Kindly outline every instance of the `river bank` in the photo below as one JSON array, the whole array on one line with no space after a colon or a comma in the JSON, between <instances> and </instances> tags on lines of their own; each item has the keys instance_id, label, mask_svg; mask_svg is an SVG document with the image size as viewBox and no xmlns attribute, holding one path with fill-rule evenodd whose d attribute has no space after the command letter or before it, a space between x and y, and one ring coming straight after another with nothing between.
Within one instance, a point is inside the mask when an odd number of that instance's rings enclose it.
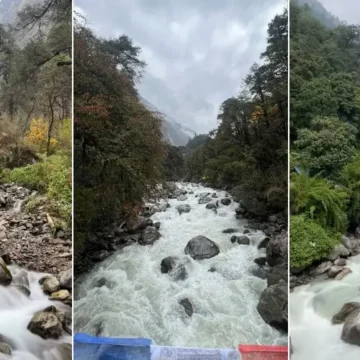
<instances>
[{"instance_id":1,"label":"river bank","mask_svg":"<svg viewBox=\"0 0 360 360\"><path fill-rule=\"evenodd\" d=\"M71 233L64 231L55 231L50 223L48 214L40 207L28 214L24 212L24 205L30 201L36 199L37 194L14 184L0 185L0 340L0 359L33 360L70 360L72 355L71 344L72 325L71 306L72 300Z\"/></svg>"},{"instance_id":2,"label":"river bank","mask_svg":"<svg viewBox=\"0 0 360 360\"><path fill-rule=\"evenodd\" d=\"M270 316L263 310L266 298L281 299L274 287L284 288L287 295L287 282L281 279L267 281L272 270L282 263L279 256L284 246L269 246L273 251L265 250L271 240L259 228L260 224L246 220L238 203L234 202L227 192L204 187L196 184L181 183L169 190L157 204L147 204L143 210L144 218L131 226L126 224L103 237L106 249L97 249L91 256L99 261L90 271L77 277L75 284L75 331L104 336L138 336L151 338L157 344L165 345L215 347L233 347L240 343L281 344L287 343L286 337L287 315L279 311L276 320L268 318L270 323L277 325L277 329L265 323L263 317ZM282 300L281 307L287 307L287 296ZM282 235L282 244L287 243L287 236ZM267 257L274 267L267 265ZM259 306L260 297L264 300ZM115 250L111 251L109 243Z\"/></svg>"},{"instance_id":3,"label":"river bank","mask_svg":"<svg viewBox=\"0 0 360 360\"><path fill-rule=\"evenodd\" d=\"M342 236L342 244L337 245L326 260L301 273L291 275L290 284L292 291L290 297L291 335L293 350L292 360L308 360L316 353L318 360L334 360L343 355L348 360L358 359L360 350L360 295L359 291L360 259L359 251L360 247L360 241L356 236L352 235L347 237Z\"/></svg>"}]
</instances>

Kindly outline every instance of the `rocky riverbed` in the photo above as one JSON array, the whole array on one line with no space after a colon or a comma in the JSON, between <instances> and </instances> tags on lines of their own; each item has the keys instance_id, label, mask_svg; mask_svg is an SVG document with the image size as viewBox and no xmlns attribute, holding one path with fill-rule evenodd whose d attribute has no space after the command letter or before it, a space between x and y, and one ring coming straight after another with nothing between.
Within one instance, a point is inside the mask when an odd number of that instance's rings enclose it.
<instances>
[{"instance_id":1,"label":"rocky riverbed","mask_svg":"<svg viewBox=\"0 0 360 360\"><path fill-rule=\"evenodd\" d=\"M333 360L343 357L349 360L359 359L360 349L360 294L359 290L360 268L360 234L358 230L355 235L342 237L342 243L336 246L326 259L319 264L298 274L291 274L291 287L293 291L290 298L291 308L291 333L293 349L292 360L306 360L311 358L312 354L317 354L317 360Z\"/></svg>"},{"instance_id":2,"label":"rocky riverbed","mask_svg":"<svg viewBox=\"0 0 360 360\"><path fill-rule=\"evenodd\" d=\"M25 203L37 195L28 190L13 184L0 185L0 359L37 360L71 360L71 345L72 321L71 312L72 294L71 239L71 232L55 231L49 222L49 217L40 206L35 214L25 214L23 210Z\"/></svg>"},{"instance_id":3,"label":"rocky riverbed","mask_svg":"<svg viewBox=\"0 0 360 360\"><path fill-rule=\"evenodd\" d=\"M262 223L248 219L246 210L225 191L213 189L194 184L181 183L177 184L171 183L162 194L162 199L148 203L142 210L142 215L138 219L122 223L112 229L94 235L94 247L88 258L94 263L89 271L78 277L75 284L75 330L97 335L112 336L138 336L151 338L156 344L167 345L212 347L233 347L240 343L287 344L287 243L286 220L281 214L271 217L268 222ZM83 268L90 268L84 263Z\"/></svg>"}]
</instances>

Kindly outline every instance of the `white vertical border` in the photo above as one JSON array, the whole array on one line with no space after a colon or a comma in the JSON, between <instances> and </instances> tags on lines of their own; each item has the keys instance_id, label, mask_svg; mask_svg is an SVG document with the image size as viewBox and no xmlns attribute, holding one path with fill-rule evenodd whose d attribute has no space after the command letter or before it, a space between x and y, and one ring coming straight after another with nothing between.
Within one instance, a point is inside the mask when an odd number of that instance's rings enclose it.
<instances>
[{"instance_id":1,"label":"white vertical border","mask_svg":"<svg viewBox=\"0 0 360 360\"><path fill-rule=\"evenodd\" d=\"M71 340L72 348L72 359L76 358L75 357L74 352L74 312L73 301L74 295L73 297L74 291L74 0L72 0L71 9L71 21L72 43L72 66L71 76L72 86L72 99L71 103L72 107L72 117L71 121L72 125L72 130L71 134L72 138L72 156L71 154L72 160L72 166L71 170L72 174L72 221L71 225L72 231L72 342Z\"/></svg>"},{"instance_id":2,"label":"white vertical border","mask_svg":"<svg viewBox=\"0 0 360 360\"><path fill-rule=\"evenodd\" d=\"M288 59L288 120L288 163L288 220L288 359L290 360L291 356L291 327L290 304L290 240L291 242L290 235L290 29L290 0L288 0Z\"/></svg>"}]
</instances>

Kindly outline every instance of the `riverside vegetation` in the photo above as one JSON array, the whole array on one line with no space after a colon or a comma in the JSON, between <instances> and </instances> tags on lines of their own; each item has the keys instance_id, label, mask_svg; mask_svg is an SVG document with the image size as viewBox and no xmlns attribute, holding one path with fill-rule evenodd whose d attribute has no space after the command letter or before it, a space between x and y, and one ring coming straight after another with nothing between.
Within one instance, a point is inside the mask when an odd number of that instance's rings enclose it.
<instances>
[{"instance_id":1,"label":"riverside vegetation","mask_svg":"<svg viewBox=\"0 0 360 360\"><path fill-rule=\"evenodd\" d=\"M328 16L314 15L309 5L299 6L292 0L290 21L291 59L290 87L291 121L291 224L290 245L291 287L306 284L312 279L318 276L333 278L344 281L342 287L352 285L350 273L357 270L349 265L357 262L356 258L349 258L347 267L346 258L360 254L360 92L360 62L359 55L360 26L342 24L336 27L326 27ZM342 339L349 343L360 345L360 334L356 327L360 320L358 315L357 320L349 319L342 333ZM352 296L348 296L335 312L339 310L346 300L350 301Z\"/></svg>"},{"instance_id":2,"label":"riverside vegetation","mask_svg":"<svg viewBox=\"0 0 360 360\"><path fill-rule=\"evenodd\" d=\"M184 227L193 207L186 203L188 196L211 214L235 201L240 203L232 216L244 231L244 223L263 238L261 244L251 245L263 254L255 262L259 276L268 279L262 294L258 293L258 311L266 322L283 332L287 330L287 74L287 11L273 19L269 25L267 48L261 56L264 64L252 66L240 94L223 102L218 118L218 128L206 135L199 135L189 141L187 146L177 148L164 143L161 115L148 109L143 103L136 87L147 64L140 60L140 50L126 35L113 39L100 39L86 26L79 15L76 21L74 39L75 96L74 149L75 212L74 216L75 244L74 266L76 277L89 279L89 289L83 287L80 280L75 289L75 299L78 303L76 329L97 334L106 333L106 324L113 322L104 314L98 314L90 321L86 318L93 310L86 297L87 291L95 286L97 294L120 285L115 279L97 278L98 263L115 261L116 254L147 245L156 248L161 240L160 222L151 220L150 216L161 217L169 206L166 199L176 198L179 203L176 211L164 216L177 216ZM231 229L236 233L228 238L228 242L234 245L251 246L245 234L237 234L240 230ZM201 183L215 191L213 198L207 194L193 194L193 183ZM216 200L217 194L215 189L228 190L232 197ZM169 260L161 268L177 266L177 259ZM187 299L185 312L191 312ZM186 182L178 185L173 182L182 180ZM253 259L247 267L254 266ZM124 265L130 261L123 258ZM219 256L217 252L209 257ZM197 231L207 231L201 227Z\"/></svg>"},{"instance_id":3,"label":"riverside vegetation","mask_svg":"<svg viewBox=\"0 0 360 360\"><path fill-rule=\"evenodd\" d=\"M72 139L71 128L71 20L72 2L68 0L53 1L48 0L35 5L24 5L20 10L14 23L1 25L0 64L0 256L0 353L11 355L15 360L34 356L38 359L71 359L71 298L72 284L71 265L72 261L71 222L71 148Z\"/></svg>"}]
</instances>

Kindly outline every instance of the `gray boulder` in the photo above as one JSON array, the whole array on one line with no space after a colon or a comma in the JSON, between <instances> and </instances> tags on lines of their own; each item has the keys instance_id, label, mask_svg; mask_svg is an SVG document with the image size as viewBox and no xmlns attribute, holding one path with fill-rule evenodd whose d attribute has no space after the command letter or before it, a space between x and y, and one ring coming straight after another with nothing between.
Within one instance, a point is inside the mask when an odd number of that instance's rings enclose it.
<instances>
[{"instance_id":1,"label":"gray boulder","mask_svg":"<svg viewBox=\"0 0 360 360\"><path fill-rule=\"evenodd\" d=\"M275 285L281 282L282 281L287 282L288 280L288 267L287 263L282 263L284 264L277 265L271 268L268 273L267 281L267 285L270 286Z\"/></svg>"},{"instance_id":2,"label":"gray boulder","mask_svg":"<svg viewBox=\"0 0 360 360\"><path fill-rule=\"evenodd\" d=\"M231 238L231 242L234 243L238 243L240 245L249 245L250 243L250 239L245 235L241 235L239 236L232 236Z\"/></svg>"},{"instance_id":3,"label":"gray boulder","mask_svg":"<svg viewBox=\"0 0 360 360\"><path fill-rule=\"evenodd\" d=\"M184 309L186 314L190 317L192 316L193 312L194 312L192 303L191 302L188 298L184 298L179 301L179 303Z\"/></svg>"},{"instance_id":4,"label":"gray boulder","mask_svg":"<svg viewBox=\"0 0 360 360\"><path fill-rule=\"evenodd\" d=\"M342 331L341 338L343 341L349 344L360 346L360 310L357 310L353 312L346 318L344 326Z\"/></svg>"},{"instance_id":5,"label":"gray boulder","mask_svg":"<svg viewBox=\"0 0 360 360\"><path fill-rule=\"evenodd\" d=\"M211 240L202 235L200 235L191 239L186 246L184 250L186 254L190 255L193 259L198 260L204 259L211 258L219 254L220 251L218 246Z\"/></svg>"},{"instance_id":6,"label":"gray boulder","mask_svg":"<svg viewBox=\"0 0 360 360\"><path fill-rule=\"evenodd\" d=\"M210 197L206 196L202 197L200 197L198 201L199 204L206 204L212 201L212 199Z\"/></svg>"},{"instance_id":7,"label":"gray boulder","mask_svg":"<svg viewBox=\"0 0 360 360\"><path fill-rule=\"evenodd\" d=\"M224 198L220 200L223 205L227 206L231 204L231 199L227 198Z\"/></svg>"},{"instance_id":8,"label":"gray boulder","mask_svg":"<svg viewBox=\"0 0 360 360\"><path fill-rule=\"evenodd\" d=\"M56 314L52 312L42 311L38 311L33 317L29 323L27 328L31 332L45 339L58 339L62 334L63 329L60 321Z\"/></svg>"},{"instance_id":9,"label":"gray boulder","mask_svg":"<svg viewBox=\"0 0 360 360\"><path fill-rule=\"evenodd\" d=\"M71 268L67 270L60 273L59 276L60 285L62 289L72 290L72 270Z\"/></svg>"},{"instance_id":10,"label":"gray boulder","mask_svg":"<svg viewBox=\"0 0 360 360\"><path fill-rule=\"evenodd\" d=\"M182 194L183 195L181 195L176 199L179 201L185 201L189 198L187 196Z\"/></svg>"},{"instance_id":11,"label":"gray boulder","mask_svg":"<svg viewBox=\"0 0 360 360\"><path fill-rule=\"evenodd\" d=\"M283 331L287 332L288 328L288 287L286 281L280 280L279 284L272 285L265 289L261 294L259 302L257 306L257 310L265 322L273 327Z\"/></svg>"},{"instance_id":12,"label":"gray boulder","mask_svg":"<svg viewBox=\"0 0 360 360\"><path fill-rule=\"evenodd\" d=\"M172 277L175 281L181 280L185 280L188 276L188 273L187 268L190 264L189 258L185 258L181 259L177 257L173 256L169 256L169 257L164 258L161 263L161 272L167 274Z\"/></svg>"},{"instance_id":13,"label":"gray boulder","mask_svg":"<svg viewBox=\"0 0 360 360\"><path fill-rule=\"evenodd\" d=\"M267 245L266 250L266 257L267 261L270 266L274 266L288 261L288 233L284 231L276 236L270 239L270 240Z\"/></svg>"},{"instance_id":14,"label":"gray boulder","mask_svg":"<svg viewBox=\"0 0 360 360\"><path fill-rule=\"evenodd\" d=\"M343 306L338 313L333 316L332 321L333 324L339 324L344 323L349 316L350 315L355 311L359 311L360 309L360 303L358 302L351 302L343 305Z\"/></svg>"},{"instance_id":15,"label":"gray boulder","mask_svg":"<svg viewBox=\"0 0 360 360\"><path fill-rule=\"evenodd\" d=\"M343 267L341 266L333 266L329 269L328 273L328 277L331 278L335 278L343 269Z\"/></svg>"},{"instance_id":16,"label":"gray boulder","mask_svg":"<svg viewBox=\"0 0 360 360\"><path fill-rule=\"evenodd\" d=\"M56 277L52 276L49 276L45 278L42 284L43 290L45 293L49 293L50 294L59 290L60 290L60 283L58 279Z\"/></svg>"},{"instance_id":17,"label":"gray boulder","mask_svg":"<svg viewBox=\"0 0 360 360\"><path fill-rule=\"evenodd\" d=\"M183 213L188 213L192 210L191 209L190 205L186 204L182 205L179 205L177 208L178 211L180 215Z\"/></svg>"},{"instance_id":18,"label":"gray boulder","mask_svg":"<svg viewBox=\"0 0 360 360\"><path fill-rule=\"evenodd\" d=\"M336 246L335 247L328 256L328 260L333 261L341 257L344 258L348 257L350 254L350 252L344 245L340 244Z\"/></svg>"},{"instance_id":19,"label":"gray boulder","mask_svg":"<svg viewBox=\"0 0 360 360\"><path fill-rule=\"evenodd\" d=\"M0 259L0 285L5 286L9 285L12 281L12 275L10 271L8 269L3 259L1 257Z\"/></svg>"},{"instance_id":20,"label":"gray boulder","mask_svg":"<svg viewBox=\"0 0 360 360\"><path fill-rule=\"evenodd\" d=\"M141 245L151 245L157 240L161 237L161 235L158 230L154 227L151 227L149 226L142 232L139 238L138 243Z\"/></svg>"}]
</instances>

